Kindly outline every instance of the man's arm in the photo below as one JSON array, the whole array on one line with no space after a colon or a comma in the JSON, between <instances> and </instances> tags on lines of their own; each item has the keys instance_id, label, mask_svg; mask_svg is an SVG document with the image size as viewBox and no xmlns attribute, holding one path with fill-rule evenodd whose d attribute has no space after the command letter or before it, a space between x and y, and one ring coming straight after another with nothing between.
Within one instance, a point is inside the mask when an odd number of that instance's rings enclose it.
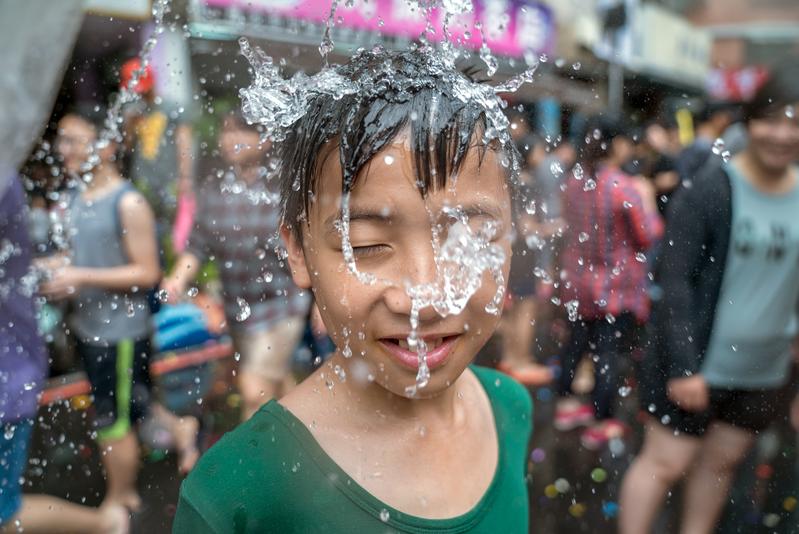
<instances>
[{"instance_id":1,"label":"man's arm","mask_svg":"<svg viewBox=\"0 0 799 534\"><path fill-rule=\"evenodd\" d=\"M672 203L672 209L669 215L657 268L659 280L663 290L663 299L660 312L657 317L659 335L665 344L665 348L669 363L669 378L684 378L699 372L700 359L693 313L696 305L694 297L694 279L697 275L708 239L706 214L713 206L704 205L695 187L681 191L678 201Z\"/></svg>"},{"instance_id":2,"label":"man's arm","mask_svg":"<svg viewBox=\"0 0 799 534\"><path fill-rule=\"evenodd\" d=\"M178 192L189 195L192 191L193 179L193 151L192 130L189 124L183 123L176 126L175 139L178 159L177 163L178 167Z\"/></svg>"}]
</instances>

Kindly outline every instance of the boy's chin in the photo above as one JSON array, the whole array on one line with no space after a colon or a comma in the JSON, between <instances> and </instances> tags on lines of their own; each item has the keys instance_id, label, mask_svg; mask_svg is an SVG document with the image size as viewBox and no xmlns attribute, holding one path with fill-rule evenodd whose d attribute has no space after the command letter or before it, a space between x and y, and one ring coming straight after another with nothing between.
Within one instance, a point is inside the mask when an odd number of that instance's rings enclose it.
<instances>
[{"instance_id":1,"label":"boy's chin","mask_svg":"<svg viewBox=\"0 0 799 534\"><path fill-rule=\"evenodd\" d=\"M418 400L433 399L447 391L449 388L453 386L463 373L467 365L449 365L431 372L431 376L427 384L423 388L416 387L414 377L412 374L409 380L405 380L401 383L386 385L383 386L395 395L412 400ZM455 362L448 362L452 364Z\"/></svg>"}]
</instances>

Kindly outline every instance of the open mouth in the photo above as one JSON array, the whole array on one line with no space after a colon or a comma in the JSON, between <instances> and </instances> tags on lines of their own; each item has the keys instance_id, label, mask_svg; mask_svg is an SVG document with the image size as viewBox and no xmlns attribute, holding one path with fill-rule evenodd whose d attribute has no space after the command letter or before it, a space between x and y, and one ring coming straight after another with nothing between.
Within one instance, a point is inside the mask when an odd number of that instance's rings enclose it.
<instances>
[{"instance_id":1,"label":"open mouth","mask_svg":"<svg viewBox=\"0 0 799 534\"><path fill-rule=\"evenodd\" d=\"M448 341L457 338L459 335L448 335L450 336L427 337L423 338L427 347L427 351L433 351ZM407 341L407 337L396 338L382 338L381 341L398 345L401 348L405 350L412 350Z\"/></svg>"},{"instance_id":2,"label":"open mouth","mask_svg":"<svg viewBox=\"0 0 799 534\"><path fill-rule=\"evenodd\" d=\"M440 335L422 336L427 347L426 360L429 368L433 369L443 364L448 358L453 351L453 347L461 334L449 334L447 335ZM409 346L406 336L392 336L379 339L379 341L388 353L395 359L406 367L414 370L418 369L419 361L417 352Z\"/></svg>"}]
</instances>

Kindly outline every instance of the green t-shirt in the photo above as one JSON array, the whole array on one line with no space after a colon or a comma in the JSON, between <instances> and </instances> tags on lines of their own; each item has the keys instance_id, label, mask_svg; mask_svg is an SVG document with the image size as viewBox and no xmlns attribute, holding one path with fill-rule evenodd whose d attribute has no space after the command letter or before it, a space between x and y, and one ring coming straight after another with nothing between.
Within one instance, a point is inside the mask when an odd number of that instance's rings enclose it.
<instances>
[{"instance_id":1,"label":"green t-shirt","mask_svg":"<svg viewBox=\"0 0 799 534\"><path fill-rule=\"evenodd\" d=\"M398 511L377 499L346 474L323 450L303 423L274 400L263 406L252 418L224 437L204 455L183 484L173 528L173 533L314 533L383 533L387 532L436 533L480 532L489 533L520 533L528 531L528 496L525 478L526 452L532 428L532 402L526 390L507 376L489 369L472 366L492 405L499 443L499 460L494 478L482 499L470 512L454 518L438 520L415 517Z\"/></svg>"}]
</instances>

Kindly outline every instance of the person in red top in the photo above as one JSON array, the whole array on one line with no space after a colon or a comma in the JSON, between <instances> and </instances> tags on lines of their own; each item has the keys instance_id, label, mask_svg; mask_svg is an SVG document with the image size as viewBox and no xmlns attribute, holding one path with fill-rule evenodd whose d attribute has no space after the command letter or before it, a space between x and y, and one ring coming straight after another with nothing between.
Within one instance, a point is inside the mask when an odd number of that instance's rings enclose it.
<instances>
[{"instance_id":1,"label":"person in red top","mask_svg":"<svg viewBox=\"0 0 799 534\"><path fill-rule=\"evenodd\" d=\"M588 448L597 448L623 431L623 425L613 418L613 403L617 389L619 353L631 349L629 343L634 326L648 320L650 308L646 252L662 234L663 225L658 213L652 184L625 174L620 168L634 154L632 141L621 121L607 117L597 117L589 122L582 158L567 182L564 214L567 225L562 262L562 285L561 298L572 322L571 340L561 357L562 367L559 383L561 399L556 412L556 428L566 430L595 419L597 423L582 434L582 443ZM576 367L588 350L593 352L595 383L592 395L593 408L578 403L569 397Z\"/></svg>"}]
</instances>

